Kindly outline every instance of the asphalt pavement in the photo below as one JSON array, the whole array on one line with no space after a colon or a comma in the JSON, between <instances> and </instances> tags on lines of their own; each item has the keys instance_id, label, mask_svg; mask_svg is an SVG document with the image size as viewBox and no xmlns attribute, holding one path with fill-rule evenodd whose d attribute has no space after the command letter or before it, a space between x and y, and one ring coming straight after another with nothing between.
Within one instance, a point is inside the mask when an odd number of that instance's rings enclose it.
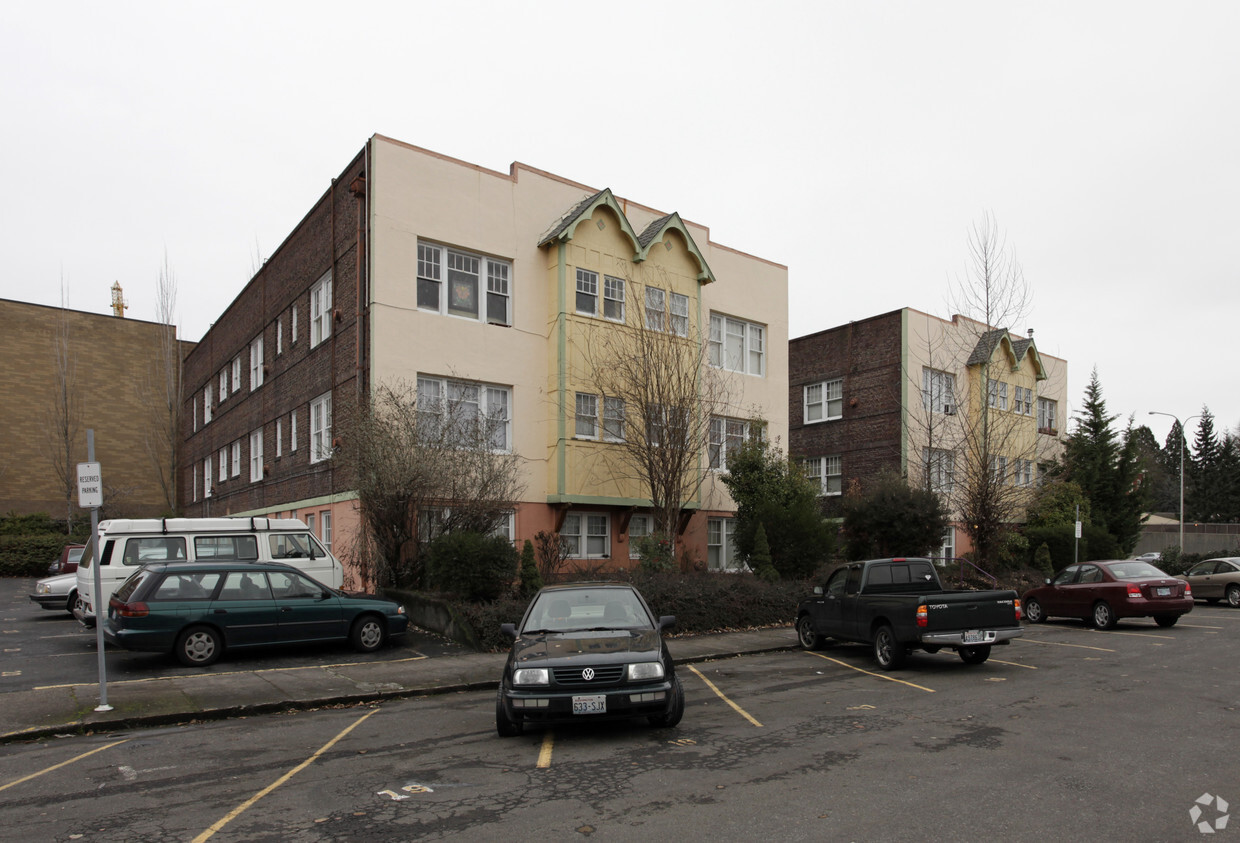
<instances>
[{"instance_id":1,"label":"asphalt pavement","mask_svg":"<svg viewBox=\"0 0 1240 843\"><path fill-rule=\"evenodd\" d=\"M263 669L239 669L224 660L198 674L109 681L105 692L109 710L99 711L102 693L100 683L52 685L7 693L0 697L0 743L64 734L103 731L339 705L363 703L387 699L496 688L507 655L500 653L465 653L426 655L416 650L392 648L393 659L354 664L333 664ZM787 650L797 646L795 631L790 627L668 638L668 647L677 665L749 654Z\"/></svg>"}]
</instances>

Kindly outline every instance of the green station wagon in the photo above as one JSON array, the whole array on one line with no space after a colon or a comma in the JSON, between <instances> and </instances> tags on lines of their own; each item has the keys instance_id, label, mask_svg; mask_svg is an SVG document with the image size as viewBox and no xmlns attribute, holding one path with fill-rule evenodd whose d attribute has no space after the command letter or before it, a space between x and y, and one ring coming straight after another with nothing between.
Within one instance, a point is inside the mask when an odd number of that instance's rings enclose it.
<instances>
[{"instance_id":1,"label":"green station wagon","mask_svg":"<svg viewBox=\"0 0 1240 843\"><path fill-rule=\"evenodd\" d=\"M229 649L315 641L349 641L357 651L370 652L381 648L391 636L405 634L409 624L403 606L378 595L344 593L321 583L294 568L278 563L178 563L154 563L137 570L111 597L103 633L107 642L129 650L170 652L187 666L208 666Z\"/></svg>"}]
</instances>

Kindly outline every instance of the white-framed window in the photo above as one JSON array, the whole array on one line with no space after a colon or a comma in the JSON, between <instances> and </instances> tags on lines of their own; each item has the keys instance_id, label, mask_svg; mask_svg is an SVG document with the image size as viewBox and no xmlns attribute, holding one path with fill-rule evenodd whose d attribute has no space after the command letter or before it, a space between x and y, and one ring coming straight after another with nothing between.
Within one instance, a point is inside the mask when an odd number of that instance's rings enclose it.
<instances>
[{"instance_id":1,"label":"white-framed window","mask_svg":"<svg viewBox=\"0 0 1240 843\"><path fill-rule=\"evenodd\" d=\"M1007 411L1009 407L1008 398L1008 384L1005 382L999 382L999 409Z\"/></svg>"},{"instance_id":2,"label":"white-framed window","mask_svg":"<svg viewBox=\"0 0 1240 843\"><path fill-rule=\"evenodd\" d=\"M500 536L510 542L515 542L515 512L510 510L501 514L497 523L491 535Z\"/></svg>"},{"instance_id":3,"label":"white-framed window","mask_svg":"<svg viewBox=\"0 0 1240 843\"><path fill-rule=\"evenodd\" d=\"M709 570L720 571L734 571L743 569L743 564L736 559L735 542L735 518L709 518L707 524L707 562Z\"/></svg>"},{"instance_id":4,"label":"white-framed window","mask_svg":"<svg viewBox=\"0 0 1240 843\"><path fill-rule=\"evenodd\" d=\"M606 441L620 442L625 441L625 430L626 406L623 399L604 396L603 402L604 406L603 417L603 436Z\"/></svg>"},{"instance_id":5,"label":"white-framed window","mask_svg":"<svg viewBox=\"0 0 1240 843\"><path fill-rule=\"evenodd\" d=\"M628 527L628 537L630 548L629 555L631 559L640 559L640 554L638 547L640 540L651 535L653 530L653 517L644 513L631 516Z\"/></svg>"},{"instance_id":6,"label":"white-framed window","mask_svg":"<svg viewBox=\"0 0 1240 843\"><path fill-rule=\"evenodd\" d=\"M666 318L666 294L664 290L647 285L645 292L644 326L647 330L664 331Z\"/></svg>"},{"instance_id":7,"label":"white-framed window","mask_svg":"<svg viewBox=\"0 0 1240 843\"><path fill-rule=\"evenodd\" d=\"M576 418L575 435L581 438L598 439L598 400L595 394L577 392L576 397Z\"/></svg>"},{"instance_id":8,"label":"white-framed window","mask_svg":"<svg viewBox=\"0 0 1240 843\"><path fill-rule=\"evenodd\" d=\"M316 522L316 517L314 513L307 513L305 519L308 529L311 534L315 534Z\"/></svg>"},{"instance_id":9,"label":"white-framed window","mask_svg":"<svg viewBox=\"0 0 1240 843\"><path fill-rule=\"evenodd\" d=\"M204 426L212 421L211 396L211 389L209 385L204 389L203 396L203 420Z\"/></svg>"},{"instance_id":10,"label":"white-framed window","mask_svg":"<svg viewBox=\"0 0 1240 843\"><path fill-rule=\"evenodd\" d=\"M218 475L221 481L221 482L228 476L227 472L228 464L228 447L220 448L219 455L219 466Z\"/></svg>"},{"instance_id":11,"label":"white-framed window","mask_svg":"<svg viewBox=\"0 0 1240 843\"><path fill-rule=\"evenodd\" d=\"M332 282L332 273L329 269L310 289L310 348L314 348L331 336Z\"/></svg>"},{"instance_id":12,"label":"white-framed window","mask_svg":"<svg viewBox=\"0 0 1240 843\"><path fill-rule=\"evenodd\" d=\"M227 398L228 392L228 370L226 368L219 373L219 401L222 403Z\"/></svg>"},{"instance_id":13,"label":"white-framed window","mask_svg":"<svg viewBox=\"0 0 1240 843\"><path fill-rule=\"evenodd\" d=\"M239 439L231 443L231 467L230 476L237 477L240 475L241 451L241 440Z\"/></svg>"},{"instance_id":14,"label":"white-framed window","mask_svg":"<svg viewBox=\"0 0 1240 843\"><path fill-rule=\"evenodd\" d=\"M1016 486L1021 487L1032 487L1034 482L1033 465L1032 460L1018 459L1015 462L1013 479Z\"/></svg>"},{"instance_id":15,"label":"white-framed window","mask_svg":"<svg viewBox=\"0 0 1240 843\"><path fill-rule=\"evenodd\" d=\"M1006 481L1007 475L1007 458L1004 456L991 456L989 461L992 477L996 483L1001 485Z\"/></svg>"},{"instance_id":16,"label":"white-framed window","mask_svg":"<svg viewBox=\"0 0 1240 843\"><path fill-rule=\"evenodd\" d=\"M608 558L610 554L610 518L607 514L584 513L568 513L560 533L567 543L569 548L569 558Z\"/></svg>"},{"instance_id":17,"label":"white-framed window","mask_svg":"<svg viewBox=\"0 0 1240 843\"><path fill-rule=\"evenodd\" d=\"M670 296L670 316L669 329L672 334L679 337L687 337L689 326L689 296L672 292Z\"/></svg>"},{"instance_id":18,"label":"white-framed window","mask_svg":"<svg viewBox=\"0 0 1240 843\"><path fill-rule=\"evenodd\" d=\"M803 389L803 402L804 420L806 424L842 418L843 398L843 378L806 385Z\"/></svg>"},{"instance_id":19,"label":"white-framed window","mask_svg":"<svg viewBox=\"0 0 1240 843\"><path fill-rule=\"evenodd\" d=\"M1012 407L1013 411L1021 415L1032 416L1033 412L1033 389L1016 386L1014 388L1014 402Z\"/></svg>"},{"instance_id":20,"label":"white-framed window","mask_svg":"<svg viewBox=\"0 0 1240 843\"><path fill-rule=\"evenodd\" d=\"M250 388L253 392L264 383L264 346L262 333L251 342L249 354L250 362Z\"/></svg>"},{"instance_id":21,"label":"white-framed window","mask_svg":"<svg viewBox=\"0 0 1240 843\"><path fill-rule=\"evenodd\" d=\"M297 411L293 410L290 414L290 452L296 452L298 445L297 420Z\"/></svg>"},{"instance_id":22,"label":"white-framed window","mask_svg":"<svg viewBox=\"0 0 1240 843\"><path fill-rule=\"evenodd\" d=\"M252 483L261 481L263 477L263 430L260 428L251 433L249 438L250 452L250 481Z\"/></svg>"},{"instance_id":23,"label":"white-framed window","mask_svg":"<svg viewBox=\"0 0 1240 843\"><path fill-rule=\"evenodd\" d=\"M955 415L957 405L954 390L954 374L947 372L923 367L923 408L928 412Z\"/></svg>"},{"instance_id":24,"label":"white-framed window","mask_svg":"<svg viewBox=\"0 0 1240 843\"><path fill-rule=\"evenodd\" d=\"M276 450L275 455L278 460L283 454L282 418L277 418L275 422L275 440Z\"/></svg>"},{"instance_id":25,"label":"white-framed window","mask_svg":"<svg viewBox=\"0 0 1240 843\"><path fill-rule=\"evenodd\" d=\"M713 313L710 317L710 326L708 356L711 365L727 370L761 377L765 377L765 326Z\"/></svg>"},{"instance_id":26,"label":"white-framed window","mask_svg":"<svg viewBox=\"0 0 1240 843\"><path fill-rule=\"evenodd\" d=\"M709 467L714 470L727 471L728 454L733 454L751 437L751 423L745 420L715 416L710 419L708 441L708 457Z\"/></svg>"},{"instance_id":27,"label":"white-framed window","mask_svg":"<svg viewBox=\"0 0 1240 843\"><path fill-rule=\"evenodd\" d=\"M807 458L804 462L805 473L819 488L819 494L823 496L837 496L842 494L842 458L838 455Z\"/></svg>"},{"instance_id":28,"label":"white-framed window","mask_svg":"<svg viewBox=\"0 0 1240 843\"><path fill-rule=\"evenodd\" d=\"M277 357L283 353L283 323L281 319L277 317L276 324L277 329L276 334L276 343Z\"/></svg>"},{"instance_id":29,"label":"white-framed window","mask_svg":"<svg viewBox=\"0 0 1240 843\"><path fill-rule=\"evenodd\" d=\"M332 410L331 392L327 392L310 401L310 462L314 464L330 458L333 450L331 444Z\"/></svg>"},{"instance_id":30,"label":"white-framed window","mask_svg":"<svg viewBox=\"0 0 1240 843\"><path fill-rule=\"evenodd\" d=\"M419 309L473 320L505 325L511 325L510 262L446 247L432 243L419 243L417 267L417 305ZM487 300L485 309L480 308L481 279L485 274Z\"/></svg>"},{"instance_id":31,"label":"white-framed window","mask_svg":"<svg viewBox=\"0 0 1240 843\"><path fill-rule=\"evenodd\" d=\"M212 466L212 462L211 458L207 458L204 462L203 467L203 488L204 498L210 498L213 493Z\"/></svg>"},{"instance_id":32,"label":"white-framed window","mask_svg":"<svg viewBox=\"0 0 1240 843\"><path fill-rule=\"evenodd\" d=\"M198 428L198 397L195 393L193 397L192 408L192 428L193 432L197 432ZM196 490L197 487L197 483L195 479L194 486Z\"/></svg>"},{"instance_id":33,"label":"white-framed window","mask_svg":"<svg viewBox=\"0 0 1240 843\"><path fill-rule=\"evenodd\" d=\"M193 500L197 502L200 498L201 487L199 485L199 468L196 462L193 464L192 477Z\"/></svg>"},{"instance_id":34,"label":"white-framed window","mask_svg":"<svg viewBox=\"0 0 1240 843\"><path fill-rule=\"evenodd\" d=\"M625 283L624 279L604 275L604 318L614 321L625 322Z\"/></svg>"},{"instance_id":35,"label":"white-framed window","mask_svg":"<svg viewBox=\"0 0 1240 843\"><path fill-rule=\"evenodd\" d=\"M946 528L941 540L940 546L932 551L930 555L941 560L950 560L955 558L955 528L949 525Z\"/></svg>"},{"instance_id":36,"label":"white-framed window","mask_svg":"<svg viewBox=\"0 0 1240 843\"><path fill-rule=\"evenodd\" d=\"M1057 431L1056 417L1057 415L1057 402L1049 399L1039 397L1037 400L1037 426L1040 432L1046 432Z\"/></svg>"},{"instance_id":37,"label":"white-framed window","mask_svg":"<svg viewBox=\"0 0 1240 843\"><path fill-rule=\"evenodd\" d=\"M998 408L999 385L997 380L993 379L989 379L988 382L987 394L988 398L988 406L991 408Z\"/></svg>"},{"instance_id":38,"label":"white-framed window","mask_svg":"<svg viewBox=\"0 0 1240 843\"><path fill-rule=\"evenodd\" d=\"M923 448L923 465L929 488L934 492L949 493L954 490L954 451L932 448Z\"/></svg>"},{"instance_id":39,"label":"white-framed window","mask_svg":"<svg viewBox=\"0 0 1240 843\"><path fill-rule=\"evenodd\" d=\"M319 536L324 547L330 551L332 546L332 514L330 510L324 510L320 512L320 529Z\"/></svg>"},{"instance_id":40,"label":"white-framed window","mask_svg":"<svg viewBox=\"0 0 1240 843\"><path fill-rule=\"evenodd\" d=\"M575 309L578 314L596 316L598 311L598 273L577 267L576 274L576 290Z\"/></svg>"},{"instance_id":41,"label":"white-framed window","mask_svg":"<svg viewBox=\"0 0 1240 843\"><path fill-rule=\"evenodd\" d=\"M242 371L241 356L239 355L232 360L232 380L231 391L235 393L241 389L241 375Z\"/></svg>"},{"instance_id":42,"label":"white-framed window","mask_svg":"<svg viewBox=\"0 0 1240 843\"><path fill-rule=\"evenodd\" d=\"M292 304L290 311L290 346L296 343L298 338L298 313L297 304Z\"/></svg>"},{"instance_id":43,"label":"white-framed window","mask_svg":"<svg viewBox=\"0 0 1240 843\"><path fill-rule=\"evenodd\" d=\"M492 449L498 452L511 451L512 404L511 387L499 385L455 380L419 375L417 381L417 399L419 418L435 426L436 431L444 423L445 415L457 427L455 435L460 437L461 443L467 445L472 438L464 426L475 423L484 425Z\"/></svg>"}]
</instances>

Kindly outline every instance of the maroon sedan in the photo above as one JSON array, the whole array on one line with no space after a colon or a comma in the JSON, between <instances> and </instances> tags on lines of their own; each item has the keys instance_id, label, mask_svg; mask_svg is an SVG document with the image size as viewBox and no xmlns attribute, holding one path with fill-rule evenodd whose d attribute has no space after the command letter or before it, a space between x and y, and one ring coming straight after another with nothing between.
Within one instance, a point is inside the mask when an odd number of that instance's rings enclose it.
<instances>
[{"instance_id":1,"label":"maroon sedan","mask_svg":"<svg viewBox=\"0 0 1240 843\"><path fill-rule=\"evenodd\" d=\"M1030 590L1023 598L1024 615L1031 623L1039 623L1052 616L1081 618L1101 629L1112 629L1120 618L1153 617L1160 627L1170 627L1193 608L1192 588L1183 580L1173 578L1147 562L1135 560L1112 560L1081 563L1065 568L1043 586Z\"/></svg>"}]
</instances>

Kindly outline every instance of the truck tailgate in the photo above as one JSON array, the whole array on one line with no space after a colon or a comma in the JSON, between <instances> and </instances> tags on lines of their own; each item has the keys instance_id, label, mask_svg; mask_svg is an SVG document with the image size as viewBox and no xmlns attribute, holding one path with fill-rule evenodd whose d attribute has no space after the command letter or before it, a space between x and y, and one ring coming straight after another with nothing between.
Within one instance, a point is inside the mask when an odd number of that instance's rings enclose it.
<instances>
[{"instance_id":1,"label":"truck tailgate","mask_svg":"<svg viewBox=\"0 0 1240 843\"><path fill-rule=\"evenodd\" d=\"M927 609L927 621L921 632L937 632L1014 627L1019 625L1015 609L1016 593L1012 591L995 591L973 592L961 591L926 595L922 598Z\"/></svg>"}]
</instances>

